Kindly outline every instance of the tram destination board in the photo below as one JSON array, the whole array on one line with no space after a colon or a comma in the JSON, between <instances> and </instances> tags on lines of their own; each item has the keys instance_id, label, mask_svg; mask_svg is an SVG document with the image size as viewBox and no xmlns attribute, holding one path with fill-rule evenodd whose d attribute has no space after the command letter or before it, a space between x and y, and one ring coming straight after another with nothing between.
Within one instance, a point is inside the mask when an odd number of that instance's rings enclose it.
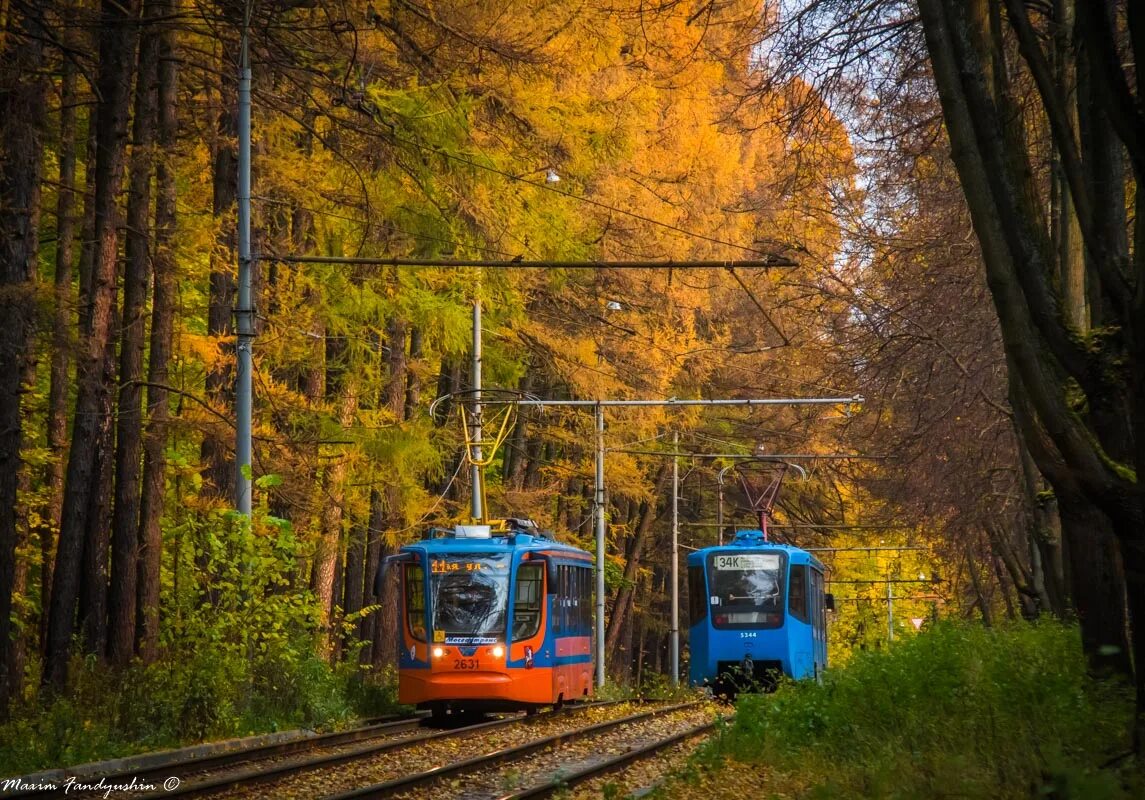
<instances>
[{"instance_id":1,"label":"tram destination board","mask_svg":"<svg viewBox=\"0 0 1145 800\"><path fill-rule=\"evenodd\" d=\"M740 554L717 554L713 560L713 565L716 570L726 571L778 570L780 560L778 555L772 554L742 553Z\"/></svg>"}]
</instances>

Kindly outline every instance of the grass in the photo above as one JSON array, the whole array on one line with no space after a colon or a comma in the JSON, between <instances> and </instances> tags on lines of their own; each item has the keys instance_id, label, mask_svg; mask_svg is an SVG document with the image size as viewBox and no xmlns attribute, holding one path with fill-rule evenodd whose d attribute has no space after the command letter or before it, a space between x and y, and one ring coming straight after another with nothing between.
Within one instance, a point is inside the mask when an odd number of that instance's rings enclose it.
<instances>
[{"instance_id":1,"label":"grass","mask_svg":"<svg viewBox=\"0 0 1145 800\"><path fill-rule=\"evenodd\" d=\"M945 623L884 651L859 654L844 668L828 673L822 684L785 682L775 694L743 696L733 725L702 748L678 783L665 787L658 796L763 797L850 798L1080 798L1103 800L1145 796L1145 783L1131 765L1115 769L1102 767L1128 751L1132 698L1125 686L1096 683L1087 677L1078 634L1076 628L1047 621L988 629L968 624Z\"/></svg>"}]
</instances>

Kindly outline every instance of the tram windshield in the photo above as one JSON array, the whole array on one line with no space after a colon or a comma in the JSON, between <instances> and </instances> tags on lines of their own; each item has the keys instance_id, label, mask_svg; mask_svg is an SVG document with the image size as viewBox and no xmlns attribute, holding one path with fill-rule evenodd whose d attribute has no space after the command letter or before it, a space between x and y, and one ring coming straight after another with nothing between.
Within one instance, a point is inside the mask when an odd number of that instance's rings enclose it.
<instances>
[{"instance_id":1,"label":"tram windshield","mask_svg":"<svg viewBox=\"0 0 1145 800\"><path fill-rule=\"evenodd\" d=\"M757 628L778 627L782 624L783 614L785 557L782 553L734 552L712 553L708 558L709 600L712 622L716 628Z\"/></svg>"},{"instance_id":2,"label":"tram windshield","mask_svg":"<svg viewBox=\"0 0 1145 800\"><path fill-rule=\"evenodd\" d=\"M481 554L477 555L433 555L429 558L433 641L451 644L489 644L504 640L509 588L509 554Z\"/></svg>"}]
</instances>

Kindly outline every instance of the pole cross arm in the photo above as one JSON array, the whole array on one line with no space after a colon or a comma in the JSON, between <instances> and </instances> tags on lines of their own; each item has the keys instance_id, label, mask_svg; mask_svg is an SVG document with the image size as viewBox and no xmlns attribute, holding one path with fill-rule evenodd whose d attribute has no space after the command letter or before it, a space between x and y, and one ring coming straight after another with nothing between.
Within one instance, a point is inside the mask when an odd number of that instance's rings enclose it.
<instances>
[{"instance_id":1,"label":"pole cross arm","mask_svg":"<svg viewBox=\"0 0 1145 800\"><path fill-rule=\"evenodd\" d=\"M286 263L410 267L439 267L509 269L719 269L727 270L752 269L794 268L800 265L796 262L783 256L773 255L758 259L736 260L608 260L543 260L518 258L503 260L459 259L428 259L389 257L339 257L284 254L266 257L270 260Z\"/></svg>"}]
</instances>

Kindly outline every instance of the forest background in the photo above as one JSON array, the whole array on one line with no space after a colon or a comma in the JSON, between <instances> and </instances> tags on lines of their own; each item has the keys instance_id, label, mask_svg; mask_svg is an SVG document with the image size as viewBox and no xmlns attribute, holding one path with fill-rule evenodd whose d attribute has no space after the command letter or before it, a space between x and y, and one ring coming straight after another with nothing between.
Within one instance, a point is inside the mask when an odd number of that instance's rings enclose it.
<instances>
[{"instance_id":1,"label":"forest background","mask_svg":"<svg viewBox=\"0 0 1145 800\"><path fill-rule=\"evenodd\" d=\"M251 3L254 127L256 513L249 529L232 513L237 61L245 4L202 0L4 0L0 66L0 415L0 711L12 739L42 743L14 755L13 770L100 755L98 739L160 743L333 719L390 703L396 595L373 580L380 561L433 524L465 517L469 490L457 403L429 404L468 387L469 304L485 306L485 384L555 398L866 396L863 408L616 412L608 415L608 665L619 684L654 685L667 669L668 459L642 451L669 449L673 430L688 450L866 456L808 460L809 479L788 485L776 511L776 533L803 546L848 548L825 555L839 607L831 629L832 658L887 645L890 585L899 637L933 617L1079 617L1092 670L1131 675L1128 615L1116 520L1055 469L1055 446L1014 386L1012 331L1000 323L961 164L951 159L922 20L913 4L875 3L860 17L831 1L796 8L752 2L353 2L281 0ZM589 417L552 410L514 417L489 475L492 512L530 516L574 543L592 539L592 431ZM1069 335L1099 350L1125 326L1100 325L1101 289L1069 293L1069 267L1091 276L1047 112L1035 102L1015 107L1029 133L1020 143L1047 248L1047 290ZM791 258L798 266L780 270L487 270L289 263L284 255L554 260ZM1062 64L1080 58L1059 15L1004 17L1001 3L978 3L1018 86L1033 80L1017 56L1023 19ZM731 462L695 458L683 467L683 544L713 544L716 473ZM1109 410L1085 405L1094 389L1062 372L1054 385L1095 443L1118 435ZM728 491L739 523L767 471ZM1107 466L1134 491L1125 431ZM1116 352L1097 388L1128 379Z\"/></svg>"}]
</instances>

